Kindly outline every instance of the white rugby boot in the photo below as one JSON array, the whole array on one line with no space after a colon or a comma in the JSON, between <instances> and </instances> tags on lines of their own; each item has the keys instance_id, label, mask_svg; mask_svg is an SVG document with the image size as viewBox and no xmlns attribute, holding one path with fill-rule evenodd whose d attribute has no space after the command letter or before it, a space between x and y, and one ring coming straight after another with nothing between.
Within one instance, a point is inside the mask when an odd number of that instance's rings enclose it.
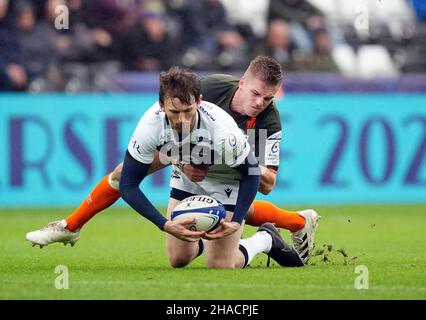
<instances>
[{"instance_id":1,"label":"white rugby boot","mask_svg":"<svg viewBox=\"0 0 426 320\"><path fill-rule=\"evenodd\" d=\"M80 230L74 231L70 231L64 228L68 225L65 220L51 222L45 227L41 229L27 233L26 235L26 239L31 242L33 246L38 245L42 248L42 247L55 242L61 242L65 245L69 243L73 246L78 240L80 236Z\"/></svg>"},{"instance_id":2,"label":"white rugby boot","mask_svg":"<svg viewBox=\"0 0 426 320\"><path fill-rule=\"evenodd\" d=\"M305 218L305 224L303 228L297 231L292 233L291 237L295 248L299 254L299 255L305 264L307 263L312 253L314 246L314 240L316 231L318 227L318 221L321 217L312 209L300 211L298 213Z\"/></svg>"}]
</instances>

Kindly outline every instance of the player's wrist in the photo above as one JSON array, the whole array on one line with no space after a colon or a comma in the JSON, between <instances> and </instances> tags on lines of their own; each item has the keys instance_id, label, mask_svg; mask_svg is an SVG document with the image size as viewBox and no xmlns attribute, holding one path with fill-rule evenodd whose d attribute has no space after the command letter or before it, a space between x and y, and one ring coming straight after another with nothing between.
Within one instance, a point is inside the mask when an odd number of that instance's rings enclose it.
<instances>
[{"instance_id":1,"label":"player's wrist","mask_svg":"<svg viewBox=\"0 0 426 320\"><path fill-rule=\"evenodd\" d=\"M242 219L241 221L237 218L238 219L233 219L229 222L235 225L241 226L242 222Z\"/></svg>"},{"instance_id":2,"label":"player's wrist","mask_svg":"<svg viewBox=\"0 0 426 320\"><path fill-rule=\"evenodd\" d=\"M162 231L163 230L165 232L169 233L170 229L170 226L173 222L170 220L166 220L164 224L163 225Z\"/></svg>"}]
</instances>

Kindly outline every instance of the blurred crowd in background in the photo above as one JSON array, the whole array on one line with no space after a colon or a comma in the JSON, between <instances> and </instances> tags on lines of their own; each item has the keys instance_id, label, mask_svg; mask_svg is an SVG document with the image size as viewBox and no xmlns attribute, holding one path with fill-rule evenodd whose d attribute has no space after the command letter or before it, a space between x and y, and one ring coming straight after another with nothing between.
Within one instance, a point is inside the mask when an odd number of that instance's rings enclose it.
<instances>
[{"instance_id":1,"label":"blurred crowd in background","mask_svg":"<svg viewBox=\"0 0 426 320\"><path fill-rule=\"evenodd\" d=\"M0 91L65 91L70 92L103 90L105 79L114 74L130 71L159 71L177 63L197 70L225 72L244 70L253 57L260 54L272 55L281 63L286 72L331 72L356 77L385 76L396 76L403 72L426 72L426 0L420 0L168 0L0 0ZM54 26L62 4L69 8L69 29L59 29Z\"/></svg>"}]
</instances>

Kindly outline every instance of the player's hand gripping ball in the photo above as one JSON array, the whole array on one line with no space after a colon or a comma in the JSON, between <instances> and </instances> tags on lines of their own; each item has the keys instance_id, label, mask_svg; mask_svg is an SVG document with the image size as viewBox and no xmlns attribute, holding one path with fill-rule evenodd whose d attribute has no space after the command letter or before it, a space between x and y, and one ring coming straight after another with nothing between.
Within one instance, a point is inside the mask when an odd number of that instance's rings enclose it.
<instances>
[{"instance_id":1,"label":"player's hand gripping ball","mask_svg":"<svg viewBox=\"0 0 426 320\"><path fill-rule=\"evenodd\" d=\"M218 201L212 197L201 195L197 195L195 196L191 196L183 200L175 207L171 216L172 221L183 218L195 217L194 223L189 226L189 229L195 231L211 231L217 228L220 224L221 219L224 219L226 215L226 211L223 205Z\"/></svg>"}]
</instances>

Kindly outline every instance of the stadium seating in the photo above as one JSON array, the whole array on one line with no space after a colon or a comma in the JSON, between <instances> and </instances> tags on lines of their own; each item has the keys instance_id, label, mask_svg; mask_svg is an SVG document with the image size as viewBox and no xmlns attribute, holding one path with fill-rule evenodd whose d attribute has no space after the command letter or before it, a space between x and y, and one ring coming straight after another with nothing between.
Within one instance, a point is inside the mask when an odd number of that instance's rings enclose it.
<instances>
[{"instance_id":1,"label":"stadium seating","mask_svg":"<svg viewBox=\"0 0 426 320\"><path fill-rule=\"evenodd\" d=\"M355 53L353 49L350 45L345 44L339 45L334 48L332 54L333 58L338 66L342 74L346 76L356 76L356 70L357 58Z\"/></svg>"},{"instance_id":2,"label":"stadium seating","mask_svg":"<svg viewBox=\"0 0 426 320\"><path fill-rule=\"evenodd\" d=\"M376 77L378 74L382 77L396 76L398 74L396 69L387 50L383 46L377 45L365 45L360 47L358 51L357 62L358 71L357 75L363 78L369 78Z\"/></svg>"},{"instance_id":3,"label":"stadium seating","mask_svg":"<svg viewBox=\"0 0 426 320\"><path fill-rule=\"evenodd\" d=\"M43 14L45 5L53 0L15 2L11 0L5 16L0 19L0 43L4 43L0 55L0 90L25 90L33 92L54 91L70 92L111 90L111 85L104 80L122 72L157 72L174 64L184 65L198 71L237 73L244 69L253 56L261 54L275 55L269 48L269 36L266 32L272 19L286 20L292 38L286 49L287 59L280 59L286 72L336 72L336 64L342 75L352 77L395 76L402 72L406 73L426 71L426 24L423 20L422 2L418 0L299 0L302 4L298 6L299 2L281 0L295 15L283 15L279 7L271 5L272 0L247 1L237 0L200 1L180 0L165 0L147 1L139 13L133 11L137 0L100 2L106 6L102 15L96 19L92 16L99 11L87 2L75 2L71 11L74 26L68 34L55 29L48 17ZM155 16L165 24L165 41L140 44L146 37L131 37L146 32L143 22ZM326 58L319 67L314 64L298 63L301 52L309 58L322 50L314 45L324 45L325 36L322 43L314 43L319 30L325 33L330 41L328 49L321 52ZM15 59L14 63L23 66L28 80L24 85L12 84L7 73L10 56ZM45 68L35 74L30 66L36 64L36 57L30 60L34 47L27 39L35 39L40 51L49 51L49 59L41 59L47 54L37 54L41 61L47 61ZM130 14L133 18L120 17L121 28L116 29L114 10L124 10L120 14ZM18 17L22 17L20 28L11 28L20 34L12 37L6 29L18 24ZM34 16L33 26L25 31L26 19L30 13ZM318 17L317 9L303 5L303 1L307 1L322 11L325 17ZM303 21L297 21L300 8L306 10ZM202 12L206 12L204 19L192 19ZM155 53L168 51L165 58ZM21 43L17 48L13 48L15 42ZM64 50L64 37L68 47ZM164 50L166 45L174 50ZM327 68L327 62L335 68ZM12 56L6 52L16 52ZM135 44L131 49L129 43Z\"/></svg>"}]
</instances>

